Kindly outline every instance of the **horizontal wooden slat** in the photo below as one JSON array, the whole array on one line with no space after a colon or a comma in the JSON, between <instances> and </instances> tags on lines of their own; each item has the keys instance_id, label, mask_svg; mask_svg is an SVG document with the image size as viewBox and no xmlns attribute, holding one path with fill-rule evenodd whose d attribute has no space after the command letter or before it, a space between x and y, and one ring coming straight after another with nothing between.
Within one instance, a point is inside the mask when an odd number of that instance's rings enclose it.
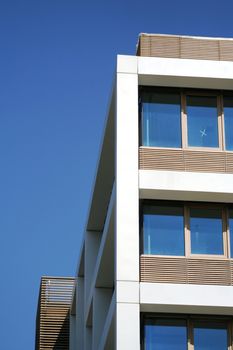
<instances>
[{"instance_id":1,"label":"horizontal wooden slat","mask_svg":"<svg viewBox=\"0 0 233 350\"><path fill-rule=\"evenodd\" d=\"M72 300L72 295L75 279L71 278L42 277L40 291L37 315L36 344L36 350L54 349L67 350L69 349L69 313Z\"/></svg>"},{"instance_id":2,"label":"horizontal wooden slat","mask_svg":"<svg viewBox=\"0 0 233 350\"><path fill-rule=\"evenodd\" d=\"M233 40L229 39L189 37L179 36L174 36L154 34L140 34L137 53L138 56L156 57L173 58L189 59L206 60L233 61Z\"/></svg>"},{"instance_id":3,"label":"horizontal wooden slat","mask_svg":"<svg viewBox=\"0 0 233 350\"><path fill-rule=\"evenodd\" d=\"M185 149L176 150L168 149L162 149L150 147L139 147L139 168L147 170L162 170L181 171L204 172L227 173L233 173L233 153L229 152L221 151L191 150Z\"/></svg>"},{"instance_id":4,"label":"horizontal wooden slat","mask_svg":"<svg viewBox=\"0 0 233 350\"><path fill-rule=\"evenodd\" d=\"M181 38L180 47L181 52L180 57L181 58L188 59L193 58L191 59L212 60L219 60L219 47L218 40L199 39L197 38L183 38L185 37Z\"/></svg>"},{"instance_id":5,"label":"horizontal wooden slat","mask_svg":"<svg viewBox=\"0 0 233 350\"><path fill-rule=\"evenodd\" d=\"M166 40L164 40L164 37L160 36L152 36L150 40L150 56L162 57L173 58L179 58L180 56L179 38L178 37L170 36L166 36Z\"/></svg>"},{"instance_id":6,"label":"horizontal wooden slat","mask_svg":"<svg viewBox=\"0 0 233 350\"><path fill-rule=\"evenodd\" d=\"M221 285L231 285L231 281L230 260L223 260L217 259L219 260L205 259L187 259L188 267L188 283L193 284Z\"/></svg>"},{"instance_id":7,"label":"horizontal wooden slat","mask_svg":"<svg viewBox=\"0 0 233 350\"><path fill-rule=\"evenodd\" d=\"M184 166L186 171L215 172L225 172L226 170L226 153L224 152L199 151L194 151L186 150L188 151L183 150L184 158Z\"/></svg>"},{"instance_id":8,"label":"horizontal wooden slat","mask_svg":"<svg viewBox=\"0 0 233 350\"><path fill-rule=\"evenodd\" d=\"M155 258L151 256L141 256L141 281L145 282L149 282L151 281L161 283L165 282L166 283L187 283L187 272L186 261L185 259L167 258L165 259Z\"/></svg>"},{"instance_id":9,"label":"horizontal wooden slat","mask_svg":"<svg viewBox=\"0 0 233 350\"><path fill-rule=\"evenodd\" d=\"M150 255L142 255L140 258L140 278L142 282L147 282L187 284L219 285L233 285L233 262L228 259L204 259L200 258L172 257L161 257Z\"/></svg>"},{"instance_id":10,"label":"horizontal wooden slat","mask_svg":"<svg viewBox=\"0 0 233 350\"><path fill-rule=\"evenodd\" d=\"M159 149L147 147L140 147L139 152L140 155L139 160L139 164L141 169L154 169L171 170L169 169L175 170L179 170L183 171L185 170L184 165L183 152L179 150L169 150Z\"/></svg>"},{"instance_id":11,"label":"horizontal wooden slat","mask_svg":"<svg viewBox=\"0 0 233 350\"><path fill-rule=\"evenodd\" d=\"M233 61L233 41L231 40L222 40L220 41L219 41L220 59L222 61Z\"/></svg>"}]
</instances>

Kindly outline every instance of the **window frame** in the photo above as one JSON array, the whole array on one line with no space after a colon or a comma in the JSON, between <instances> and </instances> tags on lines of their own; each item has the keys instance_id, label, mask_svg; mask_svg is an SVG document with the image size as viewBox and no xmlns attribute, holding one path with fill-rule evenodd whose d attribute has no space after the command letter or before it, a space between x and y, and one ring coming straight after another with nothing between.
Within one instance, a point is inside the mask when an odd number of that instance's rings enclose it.
<instances>
[{"instance_id":1,"label":"window frame","mask_svg":"<svg viewBox=\"0 0 233 350\"><path fill-rule=\"evenodd\" d=\"M141 313L141 346L142 350L145 350L145 327L147 319L160 319L177 321L182 320L186 320L187 334L187 350L195 350L194 338L194 334L195 322L203 322L207 324L205 325L216 323L222 324L227 331L227 350L233 350L233 324L232 317L228 316L214 315L205 315L193 314L189 315L185 314L173 314L167 313L169 314L153 313Z\"/></svg>"},{"instance_id":2,"label":"window frame","mask_svg":"<svg viewBox=\"0 0 233 350\"><path fill-rule=\"evenodd\" d=\"M155 200L144 200L140 202L140 254L143 255L172 258L187 258L218 259L233 259L233 253L231 257L230 242L230 236L229 213L229 209L232 209L232 206L220 203L211 203L189 202L186 201L182 202L177 201ZM143 218L143 207L151 205L151 206L156 205L167 206L169 207L175 204L183 206L184 220L184 228L183 232L184 236L184 255L172 255L150 254L144 254L144 241ZM222 215L222 234L223 254L195 254L191 253L191 242L190 219L190 208L201 209L221 209Z\"/></svg>"},{"instance_id":3,"label":"window frame","mask_svg":"<svg viewBox=\"0 0 233 350\"><path fill-rule=\"evenodd\" d=\"M233 150L227 150L226 147L225 129L224 116L224 96L228 97L231 96L233 100L233 92L218 90L202 89L180 88L142 86L139 87L139 128L140 132L139 139L139 144L141 147L156 148L168 150L171 149L178 150L182 149L195 151L196 150L216 152L223 151L229 152L233 152ZM143 145L143 112L142 114L143 94L148 92L152 93L153 92L170 93L180 93L180 109L181 113L180 117L181 137L181 147L172 147L150 146ZM188 128L187 121L188 123L187 108L187 96L191 96L210 97L208 96L216 97L217 118L218 132L218 139L219 147L197 147L188 145Z\"/></svg>"}]
</instances>

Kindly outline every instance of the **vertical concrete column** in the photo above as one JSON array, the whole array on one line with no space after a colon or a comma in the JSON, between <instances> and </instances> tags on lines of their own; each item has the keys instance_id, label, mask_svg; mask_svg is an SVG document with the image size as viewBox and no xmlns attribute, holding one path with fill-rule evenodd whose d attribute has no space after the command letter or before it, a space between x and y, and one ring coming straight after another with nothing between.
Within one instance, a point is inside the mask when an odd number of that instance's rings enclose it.
<instances>
[{"instance_id":1,"label":"vertical concrete column","mask_svg":"<svg viewBox=\"0 0 233 350\"><path fill-rule=\"evenodd\" d=\"M71 315L70 313L70 324L69 341L69 350L76 350L76 340L77 336L76 325L76 315Z\"/></svg>"},{"instance_id":2,"label":"vertical concrete column","mask_svg":"<svg viewBox=\"0 0 233 350\"><path fill-rule=\"evenodd\" d=\"M85 335L84 346L84 350L90 350L94 349L92 347L92 327L85 327Z\"/></svg>"},{"instance_id":3,"label":"vertical concrete column","mask_svg":"<svg viewBox=\"0 0 233 350\"><path fill-rule=\"evenodd\" d=\"M78 277L77 283L76 304L76 331L77 335L76 340L77 338L77 344L75 348L75 350L82 349L84 349L84 301L84 278L82 277Z\"/></svg>"},{"instance_id":4,"label":"vertical concrete column","mask_svg":"<svg viewBox=\"0 0 233 350\"><path fill-rule=\"evenodd\" d=\"M84 294L85 302L85 307L89 296L93 274L96 262L96 260L100 244L102 232L96 231L88 231L86 232L85 245L85 287L84 285L85 291L85 296Z\"/></svg>"},{"instance_id":5,"label":"vertical concrete column","mask_svg":"<svg viewBox=\"0 0 233 350\"><path fill-rule=\"evenodd\" d=\"M100 342L108 311L111 302L112 294L112 289L108 288L95 288L94 296L93 301L93 349L98 349L99 344Z\"/></svg>"},{"instance_id":6,"label":"vertical concrete column","mask_svg":"<svg viewBox=\"0 0 233 350\"><path fill-rule=\"evenodd\" d=\"M118 56L117 70L116 107L116 232L115 238L116 256L116 296L117 300L116 313L116 349L125 350L131 349L140 350L140 324L139 301L139 199L138 176L138 156L139 136L138 127L139 123L138 118L138 86L137 63L137 57L130 57ZM122 290L124 290L128 297L122 298ZM131 297L130 290L134 291Z\"/></svg>"}]
</instances>

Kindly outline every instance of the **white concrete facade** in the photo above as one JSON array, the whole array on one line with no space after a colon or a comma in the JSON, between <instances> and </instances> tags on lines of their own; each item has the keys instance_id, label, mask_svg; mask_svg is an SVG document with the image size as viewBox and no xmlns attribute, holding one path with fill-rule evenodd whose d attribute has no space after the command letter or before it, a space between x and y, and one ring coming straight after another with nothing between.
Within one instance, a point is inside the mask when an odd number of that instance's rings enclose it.
<instances>
[{"instance_id":1,"label":"white concrete facade","mask_svg":"<svg viewBox=\"0 0 233 350\"><path fill-rule=\"evenodd\" d=\"M140 313L153 312L187 313L225 315L233 315L233 287L223 286L210 286L152 283L140 283L139 199L189 200L196 201L229 203L233 202L233 175L229 174L150 170L139 170L138 152L139 142L138 89L139 85L186 87L233 90L233 62L222 62L185 59L157 58L126 56L117 56L116 79L106 121L106 125L89 213L77 270L77 293L74 301L76 318L72 324L72 331L77 333L72 339L70 350L116 350L141 349L140 332Z\"/></svg>"}]
</instances>

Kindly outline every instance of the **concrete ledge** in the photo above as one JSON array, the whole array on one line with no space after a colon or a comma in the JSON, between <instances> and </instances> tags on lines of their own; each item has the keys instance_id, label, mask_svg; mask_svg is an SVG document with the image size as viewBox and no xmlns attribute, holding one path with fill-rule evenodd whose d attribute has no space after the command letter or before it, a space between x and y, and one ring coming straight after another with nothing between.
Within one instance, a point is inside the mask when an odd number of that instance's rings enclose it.
<instances>
[{"instance_id":1,"label":"concrete ledge","mask_svg":"<svg viewBox=\"0 0 233 350\"><path fill-rule=\"evenodd\" d=\"M192 313L228 315L233 315L233 286L221 286L199 285L166 284L158 283L140 283L140 312L161 312L184 313Z\"/></svg>"},{"instance_id":2,"label":"concrete ledge","mask_svg":"<svg viewBox=\"0 0 233 350\"><path fill-rule=\"evenodd\" d=\"M224 202L233 202L233 174L202 173L192 172L159 171L151 170L139 170L139 178L140 198L157 199L184 200L201 201Z\"/></svg>"},{"instance_id":3,"label":"concrete ledge","mask_svg":"<svg viewBox=\"0 0 233 350\"><path fill-rule=\"evenodd\" d=\"M200 88L221 89L233 89L233 62L220 61L185 59L167 58L145 57L138 57L138 64L139 84L144 85L188 87Z\"/></svg>"}]
</instances>

